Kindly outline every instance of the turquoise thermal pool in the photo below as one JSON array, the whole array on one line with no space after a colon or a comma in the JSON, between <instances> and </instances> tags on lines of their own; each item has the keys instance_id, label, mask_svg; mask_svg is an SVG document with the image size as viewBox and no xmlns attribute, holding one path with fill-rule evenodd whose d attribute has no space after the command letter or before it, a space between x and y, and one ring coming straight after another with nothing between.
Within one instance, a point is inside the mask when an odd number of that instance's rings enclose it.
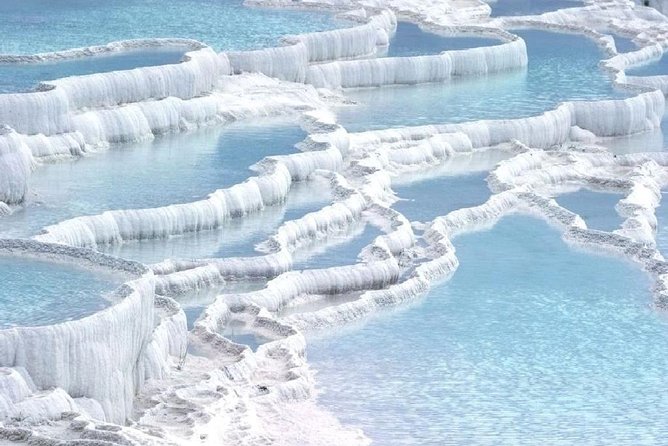
<instances>
[{"instance_id":1,"label":"turquoise thermal pool","mask_svg":"<svg viewBox=\"0 0 668 446\"><path fill-rule=\"evenodd\" d=\"M556 232L541 221L526 217L507 217L489 231L460 236L454 242L461 265L451 280L433 289L420 303L375 317L362 325L313 338L308 345L308 359L317 372L321 403L339 415L343 421L362 428L378 443L390 445L534 443L569 444L589 442L593 438L604 438L616 444L650 444L652 438L661 438L668 430L661 414L668 408L668 400L660 390L668 379L667 369L668 327L665 317L650 308L649 279L635 267L622 261L569 249Z\"/></svg>"}]
</instances>

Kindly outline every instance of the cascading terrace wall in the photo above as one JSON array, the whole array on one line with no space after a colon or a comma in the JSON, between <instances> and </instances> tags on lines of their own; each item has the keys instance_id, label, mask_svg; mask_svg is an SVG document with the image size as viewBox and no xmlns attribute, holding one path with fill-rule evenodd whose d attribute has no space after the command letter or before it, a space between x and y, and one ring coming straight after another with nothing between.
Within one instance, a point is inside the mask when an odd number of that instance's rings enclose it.
<instances>
[{"instance_id":1,"label":"cascading terrace wall","mask_svg":"<svg viewBox=\"0 0 668 446\"><path fill-rule=\"evenodd\" d=\"M28 375L29 381L39 389L60 388L73 398L91 398L101 406L105 418L111 422L124 423L131 411L134 396L146 379L160 377L165 365L155 350L169 350L168 343L182 350L185 346L185 320L178 322L171 331L172 339L154 339L156 324L154 305L154 286L152 273L139 263L119 259L91 251L24 240L1 240L0 251L5 255L26 255L58 261L75 262L89 267L120 272L134 279L121 286L113 295L115 302L112 306L91 316L76 320L48 326L18 327L0 330L0 367L20 369ZM0 417L21 415L12 411L14 401L0 394ZM8 395L25 396L20 389L8 389Z\"/></svg>"}]
</instances>

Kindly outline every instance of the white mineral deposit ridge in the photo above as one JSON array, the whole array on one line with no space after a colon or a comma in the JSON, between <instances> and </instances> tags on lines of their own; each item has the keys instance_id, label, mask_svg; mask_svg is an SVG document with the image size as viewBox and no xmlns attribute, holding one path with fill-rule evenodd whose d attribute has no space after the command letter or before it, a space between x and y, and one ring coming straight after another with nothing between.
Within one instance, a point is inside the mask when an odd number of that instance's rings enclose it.
<instances>
[{"instance_id":1,"label":"white mineral deposit ridge","mask_svg":"<svg viewBox=\"0 0 668 446\"><path fill-rule=\"evenodd\" d=\"M251 51L217 53L203 43L177 39L148 39L32 56L5 56L1 61L22 62L79 57L146 46L183 45L189 48L181 63L67 78L41 84L35 92L0 95L0 213L9 213L26 198L30 174L44 162L80 156L117 143L151 139L154 135L264 116L295 115L309 135L297 154L269 157L254 166L254 177L197 201L150 209L111 210L98 215L76 217L45 228L33 241L1 240L0 250L63 259L127 272L133 278L117 291L118 303L90 317L46 327L19 327L0 331L0 443L164 445L177 444L369 444L363 432L341 425L333 415L315 405L316 383L306 360L304 331L335 327L416 298L457 269L459 263L450 239L454 234L487 227L511 212L538 215L561 229L565 241L622 255L653 274L657 307L668 305L668 265L655 247L657 222L655 212L668 179L668 156L664 153L613 155L604 148L606 138L658 129L663 116L668 76L626 77L625 68L660 56L668 44L668 20L655 10L622 0L587 0L585 5L534 16L489 18L490 6L478 0L376 0L372 1L308 0L246 0L252 6L328 9L358 23L350 28L282 38L280 47ZM628 99L562 103L538 116L349 133L337 123L329 107L346 99L342 88L435 82L526 66L526 43L505 29L523 27L553 29L583 34L596 41L610 57L601 63L617 87L629 91ZM171 260L148 266L96 253L99 246L208 230L285 201L294 182L325 179L335 196L330 205L284 224L258 248L257 257ZM392 177L403 172L419 172L447 162L464 170L477 168L485 151L498 151L506 159L495 166L486 166L491 197L481 206L456 210L428 222L411 222L393 208ZM389 42L399 17L435 31L458 31L498 37L502 45L414 57L374 58ZM293 270L293 255L310 243L347 230L364 219L383 229L383 233L361 251L358 263L325 269ZM548 198L575 186L625 193L615 210L626 220L613 233L588 229L583 219ZM183 293L239 278L271 278L262 290L218 296L189 331L177 297ZM255 351L231 341L221 334L229 324L242 322L269 341ZM636 52L618 54L609 32L630 37L640 46ZM344 294L351 298L328 306L327 296ZM300 311L302 306L319 302L316 310Z\"/></svg>"}]
</instances>

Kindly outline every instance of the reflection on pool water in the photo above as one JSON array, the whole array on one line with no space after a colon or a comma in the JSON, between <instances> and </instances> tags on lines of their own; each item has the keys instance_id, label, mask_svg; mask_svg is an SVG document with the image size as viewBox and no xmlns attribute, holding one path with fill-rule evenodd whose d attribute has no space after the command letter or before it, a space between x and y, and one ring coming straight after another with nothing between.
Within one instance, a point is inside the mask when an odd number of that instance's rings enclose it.
<instances>
[{"instance_id":1,"label":"reflection on pool water","mask_svg":"<svg viewBox=\"0 0 668 446\"><path fill-rule=\"evenodd\" d=\"M111 305L111 301L105 297L114 291L123 281L121 276L115 277L111 275L83 268L70 263L64 263L7 255L0 255L0 275L2 282L0 289L0 329L16 326L35 326L48 325L78 319L95 313Z\"/></svg>"},{"instance_id":2,"label":"reflection on pool water","mask_svg":"<svg viewBox=\"0 0 668 446\"><path fill-rule=\"evenodd\" d=\"M649 278L632 265L618 259L598 256L568 248L556 231L540 220L519 216L506 217L490 231L464 235L454 240L461 266L450 281L434 289L418 304L370 319L360 328L354 327L308 339L308 357L322 392L318 401L339 416L342 421L360 427L380 445L503 444L592 444L601 439L616 445L658 444L668 432L668 423L663 415L668 409L668 397L663 390L668 382L668 325L664 316L650 308Z\"/></svg>"},{"instance_id":3,"label":"reflection on pool water","mask_svg":"<svg viewBox=\"0 0 668 446\"><path fill-rule=\"evenodd\" d=\"M114 147L107 151L71 161L42 165L34 172L30 181L30 195L25 205L9 217L0 218L0 234L7 237L23 237L37 234L41 228L76 216L96 214L107 210L155 207L198 200L217 190L240 182L253 174L248 168L266 156L285 154L298 151L294 146L307 135L295 123L282 120L260 120L255 122L239 123L183 134L164 135L152 141Z\"/></svg>"}]
</instances>

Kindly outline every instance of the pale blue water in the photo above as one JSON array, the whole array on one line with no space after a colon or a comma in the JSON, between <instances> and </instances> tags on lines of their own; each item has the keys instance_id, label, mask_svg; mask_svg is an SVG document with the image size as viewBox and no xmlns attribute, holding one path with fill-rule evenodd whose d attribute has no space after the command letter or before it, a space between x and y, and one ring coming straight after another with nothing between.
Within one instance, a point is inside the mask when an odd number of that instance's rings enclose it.
<instances>
[{"instance_id":1,"label":"pale blue water","mask_svg":"<svg viewBox=\"0 0 668 446\"><path fill-rule=\"evenodd\" d=\"M558 204L567 209L581 216L589 229L593 229L607 231L612 231L620 228L624 219L616 212L615 207L618 202L625 197L623 194L600 192L596 192L583 188L577 191L561 195L555 198Z\"/></svg>"},{"instance_id":2,"label":"pale blue water","mask_svg":"<svg viewBox=\"0 0 668 446\"><path fill-rule=\"evenodd\" d=\"M373 318L361 326L345 329L308 342L308 360L318 372L316 380L323 392L318 401L336 414L342 422L361 427L378 445L575 444L583 445L604 444L627 445L662 444L668 433L668 396L664 390L668 382L668 326L664 316L650 308L649 279L634 266L612 257L601 257L567 248L559 233L543 222L526 217L515 216L506 218L488 232L463 235L454 241L462 265L450 281L434 289L419 303Z\"/></svg>"},{"instance_id":3,"label":"pale blue water","mask_svg":"<svg viewBox=\"0 0 668 446\"><path fill-rule=\"evenodd\" d=\"M238 344L247 345L251 350L256 351L260 345L264 344L270 341L270 339L258 336L252 333L223 333L224 336L230 340Z\"/></svg>"},{"instance_id":4,"label":"pale blue water","mask_svg":"<svg viewBox=\"0 0 668 446\"><path fill-rule=\"evenodd\" d=\"M11 255L0 255L0 277L2 277L0 289L0 329L16 326L40 326L78 319L95 313L111 305L112 302L104 297L122 283L121 277L116 278L69 264L24 258Z\"/></svg>"},{"instance_id":5,"label":"pale blue water","mask_svg":"<svg viewBox=\"0 0 668 446\"><path fill-rule=\"evenodd\" d=\"M210 287L192 291L179 295L171 296L178 301L186 316L188 330L192 330L196 321L207 306L214 302L217 296L221 294L240 293L252 292L266 287L266 280L242 280L238 281L230 281L216 287Z\"/></svg>"},{"instance_id":6,"label":"pale blue water","mask_svg":"<svg viewBox=\"0 0 668 446\"><path fill-rule=\"evenodd\" d=\"M443 216L457 209L471 207L485 203L491 194L486 182L487 172L476 172L476 173L447 176L421 180L392 187L400 200L391 206L411 221L428 222L439 216Z\"/></svg>"},{"instance_id":7,"label":"pale blue water","mask_svg":"<svg viewBox=\"0 0 668 446\"><path fill-rule=\"evenodd\" d=\"M244 322L235 320L226 326L224 331L221 334L228 339L236 343L249 346L253 351L257 351L259 346L270 341L269 339L254 333L251 327L248 327Z\"/></svg>"},{"instance_id":8,"label":"pale blue water","mask_svg":"<svg viewBox=\"0 0 668 446\"><path fill-rule=\"evenodd\" d=\"M540 114L546 110L555 108L559 102L570 100L588 100L626 97L625 93L614 90L607 75L597 66L603 55L595 42L583 36L535 30L513 31L524 39L527 45L529 64L527 69L469 79L459 79L451 82L352 90L347 90L346 95L359 102L360 106L349 106L338 108L337 113L340 123L351 131L359 131L400 126L492 119L517 118Z\"/></svg>"},{"instance_id":9,"label":"pale blue water","mask_svg":"<svg viewBox=\"0 0 668 446\"><path fill-rule=\"evenodd\" d=\"M448 50L455 50L487 46L497 45L502 42L496 39L462 35L444 36L424 31L418 26L414 24L406 22L398 22L397 30L391 42L386 56L393 57L402 56L400 57L435 54Z\"/></svg>"},{"instance_id":10,"label":"pale blue water","mask_svg":"<svg viewBox=\"0 0 668 446\"><path fill-rule=\"evenodd\" d=\"M621 154L626 153L651 152L659 152L664 150L668 145L668 118L664 114L660 129L656 130L619 138L609 139L600 143L612 152Z\"/></svg>"},{"instance_id":11,"label":"pale blue water","mask_svg":"<svg viewBox=\"0 0 668 446\"><path fill-rule=\"evenodd\" d=\"M13 93L34 90L40 82L71 76L131 69L140 67L179 63L187 50L184 48L153 48L147 49L126 51L119 53L48 62L34 63L0 63L0 93Z\"/></svg>"},{"instance_id":12,"label":"pale blue water","mask_svg":"<svg viewBox=\"0 0 668 446\"><path fill-rule=\"evenodd\" d=\"M635 67L631 67L625 70L626 74L634 76L643 76L668 75L668 57L666 57L664 52L664 56L657 60L641 65Z\"/></svg>"},{"instance_id":13,"label":"pale blue water","mask_svg":"<svg viewBox=\"0 0 668 446\"><path fill-rule=\"evenodd\" d=\"M245 123L239 123L182 134L172 134L159 137L152 141L114 147L107 151L71 161L43 165L35 171L30 181L31 192L25 206L7 218L0 218L0 234L7 237L23 237L36 234L41 228L76 216L95 214L108 210L155 207L198 200L217 190L240 182L254 174L247 168L266 156L285 154L297 151L294 145L304 139L306 134L295 123L268 119Z\"/></svg>"},{"instance_id":14,"label":"pale blue water","mask_svg":"<svg viewBox=\"0 0 668 446\"><path fill-rule=\"evenodd\" d=\"M322 241L314 243L297 251L294 256L295 260L293 267L294 270L305 269L319 269L354 264L358 262L358 257L360 253L365 247L373 242L375 238L383 234L381 230L370 224L362 223L341 234L335 234Z\"/></svg>"},{"instance_id":15,"label":"pale blue water","mask_svg":"<svg viewBox=\"0 0 668 446\"><path fill-rule=\"evenodd\" d=\"M631 38L624 37L617 35L613 35L614 40L616 49L618 53L623 53L635 51L639 49L637 45L633 41Z\"/></svg>"},{"instance_id":16,"label":"pale blue water","mask_svg":"<svg viewBox=\"0 0 668 446\"><path fill-rule=\"evenodd\" d=\"M92 2L84 0L0 0L0 54L29 54L102 44L125 39L163 37L179 37L199 40L219 50L240 50L277 45L277 39L283 35L326 30L344 26L343 22L334 20L331 14L309 11L259 9L243 7L242 0L147 0L139 2L131 0L117 0L105 2Z\"/></svg>"},{"instance_id":17,"label":"pale blue water","mask_svg":"<svg viewBox=\"0 0 668 446\"><path fill-rule=\"evenodd\" d=\"M492 10L491 17L506 16L531 15L536 15L561 9L583 6L582 2L571 0L498 0L494 2L490 1L488 2Z\"/></svg>"},{"instance_id":18,"label":"pale blue water","mask_svg":"<svg viewBox=\"0 0 668 446\"><path fill-rule=\"evenodd\" d=\"M314 194L314 188L308 183L298 183L292 187L285 204L267 207L261 212L254 213L243 218L230 219L217 229L184 234L166 239L152 239L137 241L131 241L118 245L112 245L98 248L107 253L145 263L154 263L170 258L196 258L241 257L261 255L254 248L273 234L283 222L299 218L306 214L320 209L332 201L328 189L315 189L319 192Z\"/></svg>"}]
</instances>

